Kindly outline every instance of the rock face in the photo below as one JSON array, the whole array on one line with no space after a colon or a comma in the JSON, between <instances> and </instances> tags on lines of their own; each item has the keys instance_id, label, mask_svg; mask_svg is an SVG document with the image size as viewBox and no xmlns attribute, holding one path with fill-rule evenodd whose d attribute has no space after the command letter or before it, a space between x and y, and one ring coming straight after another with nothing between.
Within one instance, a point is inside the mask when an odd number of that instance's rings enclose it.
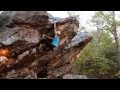
<instances>
[{"instance_id":1,"label":"rock face","mask_svg":"<svg viewBox=\"0 0 120 90\"><path fill-rule=\"evenodd\" d=\"M62 78L62 76L69 72L72 67L73 63L77 58L79 56L80 52L92 39L91 33L87 33L79 32L78 33L79 23L76 18L55 18L45 11L11 11L10 13L9 11L10 20L7 24L5 28L1 33L0 31L0 52L5 52L4 53L0 53L0 57L6 57L5 60L3 59L4 63L0 61L0 78L11 78L18 79L18 78L22 79L26 79L47 78L51 78L49 79L56 78ZM55 52L51 51L47 46L43 44L42 47L40 41L44 39L43 38L42 35L45 34L51 37L53 37L54 33L53 29L53 22L57 20L57 24L60 24L60 28L59 28L62 34L60 38L60 44Z\"/></svg>"}]
</instances>

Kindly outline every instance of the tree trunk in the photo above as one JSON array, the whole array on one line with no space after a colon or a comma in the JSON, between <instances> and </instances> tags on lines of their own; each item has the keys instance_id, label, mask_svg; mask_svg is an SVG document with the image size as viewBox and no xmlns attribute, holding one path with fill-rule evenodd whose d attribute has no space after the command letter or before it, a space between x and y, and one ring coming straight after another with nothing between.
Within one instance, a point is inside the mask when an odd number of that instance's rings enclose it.
<instances>
[{"instance_id":1,"label":"tree trunk","mask_svg":"<svg viewBox=\"0 0 120 90\"><path fill-rule=\"evenodd\" d=\"M76 18L64 18L66 19L52 17L52 16L45 11L14 11L10 12L10 20L5 29L0 32L0 44L1 42L0 49L0 78L28 79L45 78L51 78L49 79L56 78L62 78L62 76L68 73L72 67L73 64L79 55L81 50L85 47L85 45L92 40L92 37L90 33L77 32L77 31L79 27L79 23ZM52 51L44 44L43 43L41 49L40 47L40 41L43 40L42 35L43 33L52 37L54 35L53 30L53 21L57 21L60 25L60 29L62 34L60 38L60 42L61 46L60 44L55 52Z\"/></svg>"},{"instance_id":2,"label":"tree trunk","mask_svg":"<svg viewBox=\"0 0 120 90\"><path fill-rule=\"evenodd\" d=\"M119 39L118 37L116 27L117 29L115 18L115 11L112 11L113 17L113 29L115 41L116 45L117 53L117 59L119 67L120 67L120 52Z\"/></svg>"}]
</instances>

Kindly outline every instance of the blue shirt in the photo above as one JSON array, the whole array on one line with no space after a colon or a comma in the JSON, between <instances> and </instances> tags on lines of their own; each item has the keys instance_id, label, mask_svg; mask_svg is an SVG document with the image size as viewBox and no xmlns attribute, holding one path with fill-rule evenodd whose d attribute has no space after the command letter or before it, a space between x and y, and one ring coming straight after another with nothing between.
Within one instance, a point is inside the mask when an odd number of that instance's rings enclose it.
<instances>
[{"instance_id":1,"label":"blue shirt","mask_svg":"<svg viewBox=\"0 0 120 90\"><path fill-rule=\"evenodd\" d=\"M52 42L52 46L53 45L57 47L59 43L59 38L54 37Z\"/></svg>"}]
</instances>

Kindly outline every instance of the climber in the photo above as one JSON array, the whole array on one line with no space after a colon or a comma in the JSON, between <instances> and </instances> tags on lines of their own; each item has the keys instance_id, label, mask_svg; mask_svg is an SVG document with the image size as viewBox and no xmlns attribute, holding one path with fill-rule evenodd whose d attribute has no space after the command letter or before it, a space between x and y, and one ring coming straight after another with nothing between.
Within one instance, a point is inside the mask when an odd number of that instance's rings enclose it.
<instances>
[{"instance_id":1,"label":"climber","mask_svg":"<svg viewBox=\"0 0 120 90\"><path fill-rule=\"evenodd\" d=\"M59 25L56 25L56 21L54 24L54 38L48 36L44 34L42 35L43 41L42 39L41 44L45 43L50 49L50 50L55 51L57 48L59 44L60 38L61 33L59 27L61 25L57 24ZM40 46L41 48L41 45Z\"/></svg>"}]
</instances>

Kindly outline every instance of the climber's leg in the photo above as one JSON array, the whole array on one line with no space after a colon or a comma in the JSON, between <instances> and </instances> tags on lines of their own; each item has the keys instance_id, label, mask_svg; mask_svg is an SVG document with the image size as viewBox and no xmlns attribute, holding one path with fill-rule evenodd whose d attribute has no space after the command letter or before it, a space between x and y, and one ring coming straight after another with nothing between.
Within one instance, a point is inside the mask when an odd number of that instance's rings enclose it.
<instances>
[{"instance_id":1,"label":"climber's leg","mask_svg":"<svg viewBox=\"0 0 120 90\"><path fill-rule=\"evenodd\" d=\"M49 49L53 51L54 45L51 44L52 40L49 39L45 39L41 42L43 43L44 42L49 48Z\"/></svg>"}]
</instances>

